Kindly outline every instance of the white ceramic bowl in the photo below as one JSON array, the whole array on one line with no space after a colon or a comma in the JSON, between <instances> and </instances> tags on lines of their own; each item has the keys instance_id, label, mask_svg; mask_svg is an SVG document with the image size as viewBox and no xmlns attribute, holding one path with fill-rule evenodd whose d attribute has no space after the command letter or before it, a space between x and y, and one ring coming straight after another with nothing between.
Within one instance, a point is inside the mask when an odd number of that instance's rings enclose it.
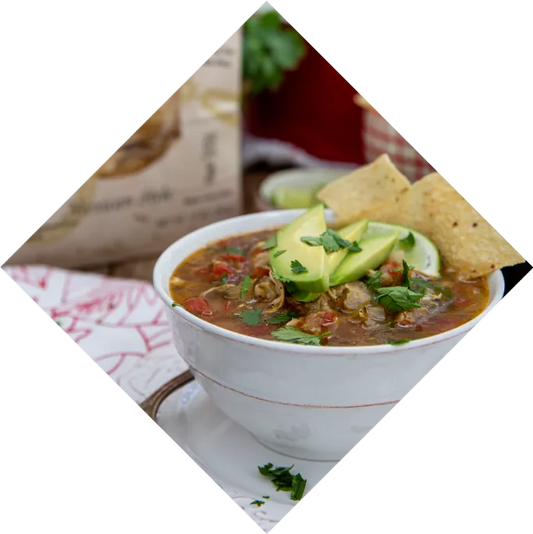
<instances>
[{"instance_id":1,"label":"white ceramic bowl","mask_svg":"<svg viewBox=\"0 0 533 534\"><path fill-rule=\"evenodd\" d=\"M250 232L287 224L304 210L284 210L259 213L228 219L197 230L175 242L159 258L154 271L155 289L165 304L173 332L173 339L178 351L188 364L192 373L216 405L231 418L251 432L259 442L281 453L303 459L320 460L339 460L393 408L503 296L504 280L500 270L490 276L490 302L482 314L466 324L444 333L398 346L384 345L365 347L326 347L304 346L259 339L229 331L209 323L179 307L173 308L169 288L169 280L175 267L193 252L213 241L244 232Z\"/></svg>"}]
</instances>

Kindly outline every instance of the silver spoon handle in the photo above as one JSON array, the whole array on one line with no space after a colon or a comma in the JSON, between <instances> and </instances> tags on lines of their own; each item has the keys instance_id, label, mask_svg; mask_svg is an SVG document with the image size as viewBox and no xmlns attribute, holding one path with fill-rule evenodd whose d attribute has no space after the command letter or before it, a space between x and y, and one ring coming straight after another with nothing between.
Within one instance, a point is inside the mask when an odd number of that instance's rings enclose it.
<instances>
[{"instance_id":1,"label":"silver spoon handle","mask_svg":"<svg viewBox=\"0 0 533 534\"><path fill-rule=\"evenodd\" d=\"M157 428L157 411L160 405L168 396L179 388L192 381L194 378L189 370L188 370L164 384L143 401L137 405L137 409Z\"/></svg>"}]
</instances>

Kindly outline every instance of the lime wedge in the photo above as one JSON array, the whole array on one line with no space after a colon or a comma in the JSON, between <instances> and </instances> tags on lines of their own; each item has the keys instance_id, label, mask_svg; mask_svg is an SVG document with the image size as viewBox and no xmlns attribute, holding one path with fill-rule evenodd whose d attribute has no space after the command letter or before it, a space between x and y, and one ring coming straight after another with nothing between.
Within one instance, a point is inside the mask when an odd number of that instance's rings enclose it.
<instances>
[{"instance_id":1,"label":"lime wedge","mask_svg":"<svg viewBox=\"0 0 533 534\"><path fill-rule=\"evenodd\" d=\"M316 188L313 189L300 187L298 188L278 188L274 191L272 201L276 207L284 209L300 209L312 207L317 202L316 195Z\"/></svg>"},{"instance_id":2,"label":"lime wedge","mask_svg":"<svg viewBox=\"0 0 533 534\"><path fill-rule=\"evenodd\" d=\"M440 273L441 263L438 249L434 243L424 235L408 227L375 221L370 221L366 232L364 238L375 237L381 235L385 235L399 231L399 240L394 250L402 250L405 255L405 261L416 270L433 277L440 277ZM408 242L408 240L401 242L408 237L411 232L414 238L414 244Z\"/></svg>"}]
</instances>

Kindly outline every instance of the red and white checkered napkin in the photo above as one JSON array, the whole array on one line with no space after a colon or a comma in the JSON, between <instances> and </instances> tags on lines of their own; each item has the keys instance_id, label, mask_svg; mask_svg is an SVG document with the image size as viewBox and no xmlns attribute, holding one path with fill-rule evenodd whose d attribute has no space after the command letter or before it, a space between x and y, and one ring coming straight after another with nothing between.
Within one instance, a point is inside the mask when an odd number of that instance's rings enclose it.
<instances>
[{"instance_id":1,"label":"red and white checkered napkin","mask_svg":"<svg viewBox=\"0 0 533 534\"><path fill-rule=\"evenodd\" d=\"M365 161L371 162L384 153L388 154L395 165L407 178L413 182L422 178L426 175L434 171L433 167L384 119L377 113L372 110L365 110L363 122L363 138Z\"/></svg>"},{"instance_id":2,"label":"red and white checkered napkin","mask_svg":"<svg viewBox=\"0 0 533 534\"><path fill-rule=\"evenodd\" d=\"M171 333L163 305L150 284L146 282L107 277L102 275L83 273L42 266L6 266L3 270L55 320L62 329L76 341L99 366L138 403L167 381L186 370L187 366L173 346Z\"/></svg>"}]
</instances>

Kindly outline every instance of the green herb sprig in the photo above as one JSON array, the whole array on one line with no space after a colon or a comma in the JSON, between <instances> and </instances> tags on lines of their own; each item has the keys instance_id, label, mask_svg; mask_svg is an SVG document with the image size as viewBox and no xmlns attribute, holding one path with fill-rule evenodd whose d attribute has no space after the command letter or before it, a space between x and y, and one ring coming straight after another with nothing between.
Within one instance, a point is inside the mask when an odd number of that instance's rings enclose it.
<instances>
[{"instance_id":1,"label":"green herb sprig","mask_svg":"<svg viewBox=\"0 0 533 534\"><path fill-rule=\"evenodd\" d=\"M290 265L291 271L295 274L299 274L308 273L308 269L304 266L297 260L292 260Z\"/></svg>"},{"instance_id":2,"label":"green herb sprig","mask_svg":"<svg viewBox=\"0 0 533 534\"><path fill-rule=\"evenodd\" d=\"M328 331L320 335L312 335L301 331L291 326L286 326L272 332L271 335L279 341L298 344L320 346L322 338L324 338L332 333Z\"/></svg>"},{"instance_id":3,"label":"green herb sprig","mask_svg":"<svg viewBox=\"0 0 533 534\"><path fill-rule=\"evenodd\" d=\"M245 324L249 326L257 326L261 323L261 319L262 309L256 310L246 310L242 312L236 313L235 316L240 317Z\"/></svg>"},{"instance_id":4,"label":"green herb sprig","mask_svg":"<svg viewBox=\"0 0 533 534\"><path fill-rule=\"evenodd\" d=\"M287 312L275 315L266 319L266 322L270 324L281 324L289 321L294 318L298 318L298 314L294 311L289 311Z\"/></svg>"},{"instance_id":5,"label":"green herb sprig","mask_svg":"<svg viewBox=\"0 0 533 534\"><path fill-rule=\"evenodd\" d=\"M276 488L276 491L282 491L291 492L290 499L294 501L298 501L302 499L305 491L307 481L302 477L300 473L293 475L290 472L294 466L286 467L276 467L271 463L257 467L261 475L268 477Z\"/></svg>"}]
</instances>

